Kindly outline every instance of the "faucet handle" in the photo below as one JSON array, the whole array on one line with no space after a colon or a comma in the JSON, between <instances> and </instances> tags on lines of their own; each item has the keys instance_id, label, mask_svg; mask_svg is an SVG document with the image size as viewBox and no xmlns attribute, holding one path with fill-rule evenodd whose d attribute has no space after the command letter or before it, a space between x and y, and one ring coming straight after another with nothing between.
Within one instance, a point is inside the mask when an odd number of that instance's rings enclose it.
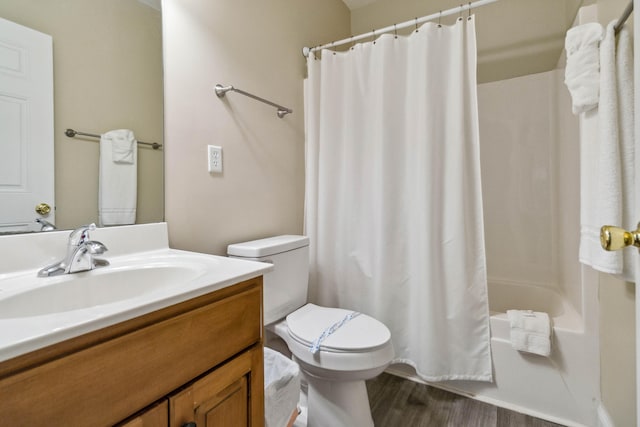
<instances>
[{"instance_id":1,"label":"faucet handle","mask_svg":"<svg viewBox=\"0 0 640 427\"><path fill-rule=\"evenodd\" d=\"M77 246L89 240L90 240L89 231L92 231L96 229L95 223L85 225L81 226L72 231L69 237L69 245L73 246Z\"/></svg>"}]
</instances>

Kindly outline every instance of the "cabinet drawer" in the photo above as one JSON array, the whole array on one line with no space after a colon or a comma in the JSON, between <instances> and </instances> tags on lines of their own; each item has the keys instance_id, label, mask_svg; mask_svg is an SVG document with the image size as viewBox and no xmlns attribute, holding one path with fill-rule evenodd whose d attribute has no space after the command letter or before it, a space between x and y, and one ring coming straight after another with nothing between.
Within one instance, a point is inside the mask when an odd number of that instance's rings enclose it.
<instances>
[{"instance_id":1,"label":"cabinet drawer","mask_svg":"<svg viewBox=\"0 0 640 427\"><path fill-rule=\"evenodd\" d=\"M89 425L93 426L112 425L157 400L201 374L261 340L261 293L260 280L254 286L220 300L194 308L165 320L0 380L0 396L4 397L0 410L0 420L18 420L25 425Z\"/></svg>"}]
</instances>

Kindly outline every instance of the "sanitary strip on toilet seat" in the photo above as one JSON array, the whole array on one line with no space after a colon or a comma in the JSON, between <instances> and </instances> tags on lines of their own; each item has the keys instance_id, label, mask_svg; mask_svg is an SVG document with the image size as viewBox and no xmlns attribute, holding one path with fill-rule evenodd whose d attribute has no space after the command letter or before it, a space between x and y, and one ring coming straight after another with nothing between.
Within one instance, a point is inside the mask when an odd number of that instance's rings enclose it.
<instances>
[{"instance_id":1,"label":"sanitary strip on toilet seat","mask_svg":"<svg viewBox=\"0 0 640 427\"><path fill-rule=\"evenodd\" d=\"M316 354L318 352L323 341L349 321L354 318L361 314L355 311L348 314L341 320L332 325L323 331L321 335L314 341L312 346L309 349L312 354Z\"/></svg>"}]
</instances>

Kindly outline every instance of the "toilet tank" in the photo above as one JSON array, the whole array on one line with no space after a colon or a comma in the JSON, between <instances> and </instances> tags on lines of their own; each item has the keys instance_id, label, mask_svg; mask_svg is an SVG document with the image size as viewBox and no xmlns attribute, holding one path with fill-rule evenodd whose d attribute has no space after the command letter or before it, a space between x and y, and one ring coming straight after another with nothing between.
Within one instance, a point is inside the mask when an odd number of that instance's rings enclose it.
<instances>
[{"instance_id":1,"label":"toilet tank","mask_svg":"<svg viewBox=\"0 0 640 427\"><path fill-rule=\"evenodd\" d=\"M275 269L264 275L263 308L264 324L268 325L286 316L305 304L307 300L309 265L309 240L307 236L284 235L229 245L226 251L229 257L272 263Z\"/></svg>"}]
</instances>

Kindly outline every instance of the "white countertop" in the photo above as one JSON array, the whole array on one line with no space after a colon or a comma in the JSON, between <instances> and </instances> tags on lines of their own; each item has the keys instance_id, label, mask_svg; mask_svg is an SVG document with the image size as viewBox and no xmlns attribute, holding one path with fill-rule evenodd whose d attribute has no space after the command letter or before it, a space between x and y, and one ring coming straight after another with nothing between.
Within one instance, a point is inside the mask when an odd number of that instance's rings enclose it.
<instances>
[{"instance_id":1,"label":"white countertop","mask_svg":"<svg viewBox=\"0 0 640 427\"><path fill-rule=\"evenodd\" d=\"M69 231L40 233L15 236L0 236L0 349L0 362L5 360L194 298L260 275L272 270L272 265L263 263L176 250L168 248L167 228L165 223L134 226L115 227L91 231L91 239L102 241L110 250L100 257L110 261L109 266L86 272L43 278L37 277L37 270L64 257ZM112 293L104 304L85 306L80 291L74 299L65 296L60 302L50 296L57 286L66 287L67 295L74 295L68 286L69 280L76 280L75 286L101 280L117 278ZM40 301L30 301L31 294L39 296ZM141 287L149 285L142 290L133 288L137 284ZM149 284L161 282L162 286L154 287ZM3 301L6 305L3 313L2 307ZM18 304L25 308L15 309ZM147 281L147 272L152 281ZM135 275L129 276L133 270Z\"/></svg>"}]
</instances>

